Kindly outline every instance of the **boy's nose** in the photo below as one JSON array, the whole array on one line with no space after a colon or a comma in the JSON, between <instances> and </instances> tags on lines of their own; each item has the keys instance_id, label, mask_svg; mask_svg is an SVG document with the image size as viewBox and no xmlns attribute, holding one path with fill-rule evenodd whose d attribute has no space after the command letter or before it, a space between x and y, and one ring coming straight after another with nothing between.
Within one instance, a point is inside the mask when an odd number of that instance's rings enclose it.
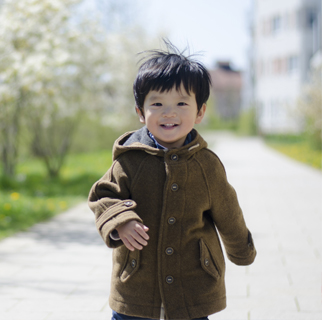
<instances>
[{"instance_id":1,"label":"boy's nose","mask_svg":"<svg viewBox=\"0 0 322 320\"><path fill-rule=\"evenodd\" d=\"M165 108L163 114L164 117L174 117L176 116L176 112L174 107L170 106L169 106Z\"/></svg>"}]
</instances>

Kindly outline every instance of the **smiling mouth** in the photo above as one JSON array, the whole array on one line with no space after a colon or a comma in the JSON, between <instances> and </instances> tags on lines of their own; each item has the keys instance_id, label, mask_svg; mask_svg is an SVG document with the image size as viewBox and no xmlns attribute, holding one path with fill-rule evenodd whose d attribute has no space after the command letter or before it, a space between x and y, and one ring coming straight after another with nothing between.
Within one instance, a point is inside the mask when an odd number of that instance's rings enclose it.
<instances>
[{"instance_id":1,"label":"smiling mouth","mask_svg":"<svg viewBox=\"0 0 322 320\"><path fill-rule=\"evenodd\" d=\"M178 124L161 124L162 127L170 128L173 127L178 126Z\"/></svg>"}]
</instances>

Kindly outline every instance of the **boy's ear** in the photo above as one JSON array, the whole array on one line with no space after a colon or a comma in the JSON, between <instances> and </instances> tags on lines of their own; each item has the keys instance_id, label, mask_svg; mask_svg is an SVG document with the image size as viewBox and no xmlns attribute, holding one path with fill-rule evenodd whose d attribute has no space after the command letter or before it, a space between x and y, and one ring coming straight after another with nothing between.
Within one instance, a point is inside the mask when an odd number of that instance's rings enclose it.
<instances>
[{"instance_id":1,"label":"boy's ear","mask_svg":"<svg viewBox=\"0 0 322 320\"><path fill-rule=\"evenodd\" d=\"M136 111L139 116L140 122L145 124L145 119L143 114L140 109L136 106L135 107Z\"/></svg>"},{"instance_id":2,"label":"boy's ear","mask_svg":"<svg viewBox=\"0 0 322 320\"><path fill-rule=\"evenodd\" d=\"M206 108L206 104L203 104L197 115L195 122L195 124L199 124L202 120L205 114Z\"/></svg>"}]
</instances>

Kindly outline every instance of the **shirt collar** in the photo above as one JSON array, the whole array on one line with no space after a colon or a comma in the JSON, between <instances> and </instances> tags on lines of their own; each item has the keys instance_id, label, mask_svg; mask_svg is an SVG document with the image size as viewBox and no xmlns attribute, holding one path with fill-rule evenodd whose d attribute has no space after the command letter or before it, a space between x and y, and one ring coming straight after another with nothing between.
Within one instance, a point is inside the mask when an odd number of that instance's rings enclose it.
<instances>
[{"instance_id":1,"label":"shirt collar","mask_svg":"<svg viewBox=\"0 0 322 320\"><path fill-rule=\"evenodd\" d=\"M153 141L155 143L155 147L158 149L165 150L167 150L167 148L158 143L154 136L153 135L149 130L148 133L150 137ZM190 131L187 136L183 145L185 145L189 144L192 140L192 135Z\"/></svg>"}]
</instances>

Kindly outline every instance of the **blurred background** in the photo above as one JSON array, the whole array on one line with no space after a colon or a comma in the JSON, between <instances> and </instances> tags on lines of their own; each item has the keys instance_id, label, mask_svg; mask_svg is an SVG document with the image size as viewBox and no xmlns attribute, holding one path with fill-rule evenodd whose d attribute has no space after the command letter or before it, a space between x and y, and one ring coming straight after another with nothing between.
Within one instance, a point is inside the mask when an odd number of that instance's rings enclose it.
<instances>
[{"instance_id":1,"label":"blurred background","mask_svg":"<svg viewBox=\"0 0 322 320\"><path fill-rule=\"evenodd\" d=\"M107 169L111 162L111 149L115 138L126 131L138 129L139 122L135 113L132 86L138 67L139 52L162 47L162 38L167 38L180 49L197 56L210 71L213 83L205 121L197 128L202 131L215 130L229 130L240 135L257 135L262 137L269 145L294 158L321 169L322 59L321 0L225 0L202 0L192 3L182 0L148 1L144 0L0 0L0 216L0 238L27 227L35 222L52 216L85 199L91 186Z\"/></svg>"}]
</instances>

